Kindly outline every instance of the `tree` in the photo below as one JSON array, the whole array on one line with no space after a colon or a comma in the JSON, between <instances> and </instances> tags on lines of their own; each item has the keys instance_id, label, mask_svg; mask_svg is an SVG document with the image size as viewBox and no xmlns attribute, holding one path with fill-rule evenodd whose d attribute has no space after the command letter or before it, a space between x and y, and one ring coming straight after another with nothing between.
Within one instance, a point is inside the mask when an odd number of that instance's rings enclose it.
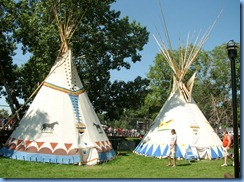
<instances>
[{"instance_id":1,"label":"tree","mask_svg":"<svg viewBox=\"0 0 244 182\"><path fill-rule=\"evenodd\" d=\"M214 48L209 54L209 58L208 60L209 64L205 67L201 68L207 73L202 79L199 83L198 89L196 93L198 94L199 102L205 115L206 115L212 125L218 126L222 125L223 126L232 126L232 110L231 81L231 77L230 62L227 56L226 45L223 44ZM240 102L240 73L240 61L239 63L240 58L240 54L238 51L238 57L236 62L236 66L237 80L236 79L237 87L237 98ZM240 108L240 104L238 104L237 108ZM240 111L239 114L238 118L240 118ZM208 98L208 104L206 101Z\"/></svg>"},{"instance_id":2,"label":"tree","mask_svg":"<svg viewBox=\"0 0 244 182\"><path fill-rule=\"evenodd\" d=\"M13 14L9 13L7 10L11 10L14 6L14 1L11 1L1 0L0 5L0 63L1 61L0 68L0 95L6 96L6 100L8 104L9 103L12 113L16 113L15 112L20 106L19 102L18 102L17 98L19 95L20 89L18 83L18 72L17 65L14 65L12 61L12 56L14 55L14 51L16 47L14 40L12 37L12 31L15 27L16 28Z\"/></svg>"},{"instance_id":3,"label":"tree","mask_svg":"<svg viewBox=\"0 0 244 182\"><path fill-rule=\"evenodd\" d=\"M200 51L194 63L190 68L189 75L192 75L193 71L197 70L197 75L195 80L193 89L192 96L201 110L212 126L216 127L221 125L224 126L230 126L232 123L231 85L230 70L230 63L228 59L226 50L224 45L215 47L212 51ZM157 112L155 108L152 113L153 119L161 108L166 100L171 89L171 71L165 60L158 54L155 59L155 65L151 67L147 77L150 79L150 88L152 91L147 96L145 102L148 108L154 108L158 107ZM240 102L240 74L237 74L237 91L238 89L237 97ZM238 51L238 58L236 64L237 73L240 73L240 55ZM179 49L173 53L178 56ZM238 109L238 118L240 118L240 113ZM190 78L186 75L186 79ZM237 106L240 108L240 105Z\"/></svg>"},{"instance_id":4,"label":"tree","mask_svg":"<svg viewBox=\"0 0 244 182\"><path fill-rule=\"evenodd\" d=\"M172 82L171 78L172 74L171 69L168 64L164 59L162 55L161 54L157 54L154 61L154 66L151 66L147 76L150 81L149 87L150 91L150 93L146 96L145 103L147 110L148 116L153 119L154 119L169 95L171 87L171 82Z\"/></svg>"},{"instance_id":5,"label":"tree","mask_svg":"<svg viewBox=\"0 0 244 182\"><path fill-rule=\"evenodd\" d=\"M123 81L116 81L109 86L110 89L106 92L107 96L103 98L109 98L105 100L103 100L101 108L106 112L106 119L110 121L122 119L125 115L125 110L132 110L136 113L137 110L141 108L144 104L144 100L146 96L148 93L148 88L149 80L145 79L140 78L142 77L137 77L134 81L130 81L126 83Z\"/></svg>"},{"instance_id":6,"label":"tree","mask_svg":"<svg viewBox=\"0 0 244 182\"><path fill-rule=\"evenodd\" d=\"M0 112L0 119L7 118L8 118L9 115L7 110L1 109ZM1 122L0 125L2 124Z\"/></svg>"},{"instance_id":7,"label":"tree","mask_svg":"<svg viewBox=\"0 0 244 182\"><path fill-rule=\"evenodd\" d=\"M14 38L23 44L22 49L24 53L28 51L32 54L30 60L20 68L18 83L22 90L18 93L25 101L36 88L38 84L42 82L53 64L59 52L61 41L58 34L58 29L53 12L53 4L58 8L58 13L61 17L60 21L65 21L68 16L77 17L76 19L79 23L72 37L68 41L73 53L73 57L77 64L79 74L82 80L90 98L97 112L102 113L104 108L103 102L110 98L108 93L112 84L109 82L110 76L110 70L116 69L118 70L124 67L130 69L130 63L124 58L130 58L133 63L140 61L140 56L139 52L148 41L148 33L145 27L141 27L140 24L134 21L130 23L128 17L120 18L120 13L110 9L110 5L116 0L106 0L102 1L96 0L75 0L57 1L49 0L45 1L35 0L21 0L14 3L15 7L12 13L16 18L17 29L12 29Z\"/></svg>"}]
</instances>

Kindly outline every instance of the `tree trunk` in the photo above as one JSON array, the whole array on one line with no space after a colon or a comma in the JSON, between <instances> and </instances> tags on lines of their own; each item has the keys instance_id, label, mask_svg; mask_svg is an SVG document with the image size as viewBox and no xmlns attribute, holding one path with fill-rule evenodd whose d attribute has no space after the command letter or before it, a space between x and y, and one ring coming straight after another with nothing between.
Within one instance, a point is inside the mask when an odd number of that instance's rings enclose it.
<instances>
[{"instance_id":1,"label":"tree trunk","mask_svg":"<svg viewBox=\"0 0 244 182\"><path fill-rule=\"evenodd\" d=\"M6 75L4 71L4 67L3 69L2 65L0 65L0 78L2 79L3 85L7 94L7 100L9 104L12 114L15 114L16 110L20 107L20 105L16 97L12 94L12 90L10 85L9 85L7 80L5 76ZM19 118L18 119L19 121Z\"/></svg>"}]
</instances>

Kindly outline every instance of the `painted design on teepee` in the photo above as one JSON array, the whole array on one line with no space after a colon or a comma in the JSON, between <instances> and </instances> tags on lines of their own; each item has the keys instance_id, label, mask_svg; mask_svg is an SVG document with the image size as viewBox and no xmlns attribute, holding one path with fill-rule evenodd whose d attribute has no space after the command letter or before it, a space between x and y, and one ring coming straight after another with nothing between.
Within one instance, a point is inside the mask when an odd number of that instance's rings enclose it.
<instances>
[{"instance_id":1,"label":"painted design on teepee","mask_svg":"<svg viewBox=\"0 0 244 182\"><path fill-rule=\"evenodd\" d=\"M47 134L47 132L52 133L54 131L54 127L55 125L59 125L58 121L51 123L46 123L42 124L41 129L42 132L46 132Z\"/></svg>"},{"instance_id":2,"label":"painted design on teepee","mask_svg":"<svg viewBox=\"0 0 244 182\"><path fill-rule=\"evenodd\" d=\"M112 150L112 145L109 141L108 139L106 142L105 140L105 146L107 150L108 151Z\"/></svg>"},{"instance_id":3,"label":"painted design on teepee","mask_svg":"<svg viewBox=\"0 0 244 182\"><path fill-rule=\"evenodd\" d=\"M50 144L52 148L52 150L54 150L58 144L59 143L55 143L51 142Z\"/></svg>"},{"instance_id":4,"label":"painted design on teepee","mask_svg":"<svg viewBox=\"0 0 244 182\"><path fill-rule=\"evenodd\" d=\"M103 131L100 124L93 123L93 127L94 125L99 133L103 133Z\"/></svg>"},{"instance_id":5,"label":"painted design on teepee","mask_svg":"<svg viewBox=\"0 0 244 182\"><path fill-rule=\"evenodd\" d=\"M66 143L64 144L67 150L68 151L72 145L72 143Z\"/></svg>"},{"instance_id":6,"label":"painted design on teepee","mask_svg":"<svg viewBox=\"0 0 244 182\"><path fill-rule=\"evenodd\" d=\"M27 140L25 142L25 147L28 148L28 147L32 142L33 141Z\"/></svg>"},{"instance_id":7,"label":"painted design on teepee","mask_svg":"<svg viewBox=\"0 0 244 182\"><path fill-rule=\"evenodd\" d=\"M79 134L83 134L85 131L86 127L84 123L82 122L80 123L76 123L75 125L77 130Z\"/></svg>"},{"instance_id":8,"label":"painted design on teepee","mask_svg":"<svg viewBox=\"0 0 244 182\"><path fill-rule=\"evenodd\" d=\"M82 122L81 121L81 118L79 110L78 101L78 96L77 96L70 94L69 95L70 99L73 107L74 113L76 117L78 123Z\"/></svg>"},{"instance_id":9,"label":"painted design on teepee","mask_svg":"<svg viewBox=\"0 0 244 182\"><path fill-rule=\"evenodd\" d=\"M23 140L19 140L18 138L17 142L17 146L21 144Z\"/></svg>"},{"instance_id":10,"label":"painted design on teepee","mask_svg":"<svg viewBox=\"0 0 244 182\"><path fill-rule=\"evenodd\" d=\"M99 153L107 152L113 150L112 147L111 143L107 140L105 141L98 142L100 141L94 142L96 143L96 147L97 147Z\"/></svg>"},{"instance_id":11,"label":"painted design on teepee","mask_svg":"<svg viewBox=\"0 0 244 182\"><path fill-rule=\"evenodd\" d=\"M39 150L41 147L44 143L45 142L36 142L38 147Z\"/></svg>"},{"instance_id":12,"label":"painted design on teepee","mask_svg":"<svg viewBox=\"0 0 244 182\"><path fill-rule=\"evenodd\" d=\"M44 82L43 86L45 86L59 91L69 94L70 94L75 96L83 93L86 91L82 88L81 88L77 90L72 90L61 87L53 84L52 83Z\"/></svg>"},{"instance_id":13,"label":"painted design on teepee","mask_svg":"<svg viewBox=\"0 0 244 182\"><path fill-rule=\"evenodd\" d=\"M108 161L114 159L116 155L111 145L107 145L108 138L101 128L101 124L94 110L87 94L85 91L78 74L75 62L73 59L71 50L69 48L69 42L75 30L79 25L78 19L83 16L72 16L71 12L67 18L60 17L65 9L65 1L62 5L62 12L57 12L61 9L55 7L60 5L58 1L52 1L51 5L57 24L61 42L59 53L55 62L49 73L45 79L31 95L36 95L24 116L19 123L19 125L11 135L5 146L0 149L0 155L14 159L41 162L65 164L73 164L81 162L85 159L84 164L93 165L99 162ZM81 12L81 8L76 8ZM84 156L82 151L86 151Z\"/></svg>"},{"instance_id":14,"label":"painted design on teepee","mask_svg":"<svg viewBox=\"0 0 244 182\"><path fill-rule=\"evenodd\" d=\"M172 124L174 121L172 118L171 120L165 121L161 121L158 126L158 131L160 131L167 130L165 131L170 130L172 129Z\"/></svg>"}]
</instances>

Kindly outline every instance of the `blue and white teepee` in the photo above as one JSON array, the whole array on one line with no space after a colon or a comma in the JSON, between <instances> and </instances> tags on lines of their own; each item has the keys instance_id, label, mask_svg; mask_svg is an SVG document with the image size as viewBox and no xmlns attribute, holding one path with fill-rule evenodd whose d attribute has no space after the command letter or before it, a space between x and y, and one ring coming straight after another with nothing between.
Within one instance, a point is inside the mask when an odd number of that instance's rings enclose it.
<instances>
[{"instance_id":1,"label":"blue and white teepee","mask_svg":"<svg viewBox=\"0 0 244 182\"><path fill-rule=\"evenodd\" d=\"M169 47L168 51L164 42L160 42L154 37L160 48L160 50L164 58L172 69L173 75L173 86L169 96L156 118L152 124L149 130L134 151L137 154L141 155L161 158L166 157L169 150L169 141L171 133L171 129L175 129L177 134L177 143L176 156L183 159L188 148L192 150L193 154L198 156L198 158L207 158L211 159L223 157L223 153L222 142L203 114L200 110L192 97L192 89L196 73L194 73L187 83L184 79L192 63L193 63L201 48L209 36L211 31L217 20L217 18L212 26L203 36L200 40L197 38L192 46L189 42L190 34L187 40L187 44L185 48L180 48L180 56L175 60L171 46L169 35L166 27L165 32ZM164 28L166 26L164 21Z\"/></svg>"}]
</instances>

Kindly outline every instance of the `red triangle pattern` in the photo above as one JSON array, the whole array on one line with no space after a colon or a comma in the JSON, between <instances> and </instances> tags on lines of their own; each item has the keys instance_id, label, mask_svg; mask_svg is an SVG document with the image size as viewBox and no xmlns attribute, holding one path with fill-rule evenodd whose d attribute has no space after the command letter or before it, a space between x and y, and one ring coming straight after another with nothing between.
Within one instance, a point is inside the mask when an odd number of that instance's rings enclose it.
<instances>
[{"instance_id":1,"label":"red triangle pattern","mask_svg":"<svg viewBox=\"0 0 244 182\"><path fill-rule=\"evenodd\" d=\"M112 146L110 142L108 140L105 142L109 145L107 145L107 149L108 151L112 150Z\"/></svg>"},{"instance_id":2,"label":"red triangle pattern","mask_svg":"<svg viewBox=\"0 0 244 182\"><path fill-rule=\"evenodd\" d=\"M32 141L28 140L26 140L25 143L26 148L29 146Z\"/></svg>"},{"instance_id":3,"label":"red triangle pattern","mask_svg":"<svg viewBox=\"0 0 244 182\"><path fill-rule=\"evenodd\" d=\"M100 148L100 142L98 141L96 142L95 142Z\"/></svg>"},{"instance_id":4,"label":"red triangle pattern","mask_svg":"<svg viewBox=\"0 0 244 182\"><path fill-rule=\"evenodd\" d=\"M107 150L109 151L112 150L111 146L107 146Z\"/></svg>"},{"instance_id":5,"label":"red triangle pattern","mask_svg":"<svg viewBox=\"0 0 244 182\"><path fill-rule=\"evenodd\" d=\"M102 152L106 152L107 151L106 147L102 147Z\"/></svg>"},{"instance_id":6,"label":"red triangle pattern","mask_svg":"<svg viewBox=\"0 0 244 182\"><path fill-rule=\"evenodd\" d=\"M101 142L97 141L95 142L98 147L98 150L102 152L104 152L108 151L112 149L111 143L107 140L105 141L99 141ZM63 144L65 145L67 151L69 150L72 145L72 143L67 143ZM26 148L34 141L27 140L26 139L25 144ZM59 143L50 143L51 146L53 150L55 149L58 144ZM36 142L38 147L39 150L41 147L45 142ZM17 142L17 146L21 144L23 140L18 139ZM17 139L15 138L11 138L9 143L11 143L15 140Z\"/></svg>"},{"instance_id":7,"label":"red triangle pattern","mask_svg":"<svg viewBox=\"0 0 244 182\"><path fill-rule=\"evenodd\" d=\"M11 143L17 138L12 138L10 142Z\"/></svg>"},{"instance_id":8,"label":"red triangle pattern","mask_svg":"<svg viewBox=\"0 0 244 182\"><path fill-rule=\"evenodd\" d=\"M99 153L109 151L112 149L111 143L107 140L105 141L98 142L100 141L94 142L99 146L100 150L99 148L98 151Z\"/></svg>"},{"instance_id":9,"label":"red triangle pattern","mask_svg":"<svg viewBox=\"0 0 244 182\"><path fill-rule=\"evenodd\" d=\"M101 149L100 142L98 141L96 142L95 142L100 149Z\"/></svg>"},{"instance_id":10,"label":"red triangle pattern","mask_svg":"<svg viewBox=\"0 0 244 182\"><path fill-rule=\"evenodd\" d=\"M68 152L69 149L72 145L72 143L70 144L71 143L68 143L64 144Z\"/></svg>"},{"instance_id":11,"label":"red triangle pattern","mask_svg":"<svg viewBox=\"0 0 244 182\"><path fill-rule=\"evenodd\" d=\"M109 151L109 147L108 142L106 139L105 144L106 151Z\"/></svg>"},{"instance_id":12,"label":"red triangle pattern","mask_svg":"<svg viewBox=\"0 0 244 182\"><path fill-rule=\"evenodd\" d=\"M22 140L18 139L17 143L17 147L23 140Z\"/></svg>"},{"instance_id":13,"label":"red triangle pattern","mask_svg":"<svg viewBox=\"0 0 244 182\"><path fill-rule=\"evenodd\" d=\"M59 144L57 143L50 143L51 146L54 151L54 148Z\"/></svg>"},{"instance_id":14,"label":"red triangle pattern","mask_svg":"<svg viewBox=\"0 0 244 182\"><path fill-rule=\"evenodd\" d=\"M40 147L45 143L43 142L36 142L38 147L39 150L40 148Z\"/></svg>"}]
</instances>

